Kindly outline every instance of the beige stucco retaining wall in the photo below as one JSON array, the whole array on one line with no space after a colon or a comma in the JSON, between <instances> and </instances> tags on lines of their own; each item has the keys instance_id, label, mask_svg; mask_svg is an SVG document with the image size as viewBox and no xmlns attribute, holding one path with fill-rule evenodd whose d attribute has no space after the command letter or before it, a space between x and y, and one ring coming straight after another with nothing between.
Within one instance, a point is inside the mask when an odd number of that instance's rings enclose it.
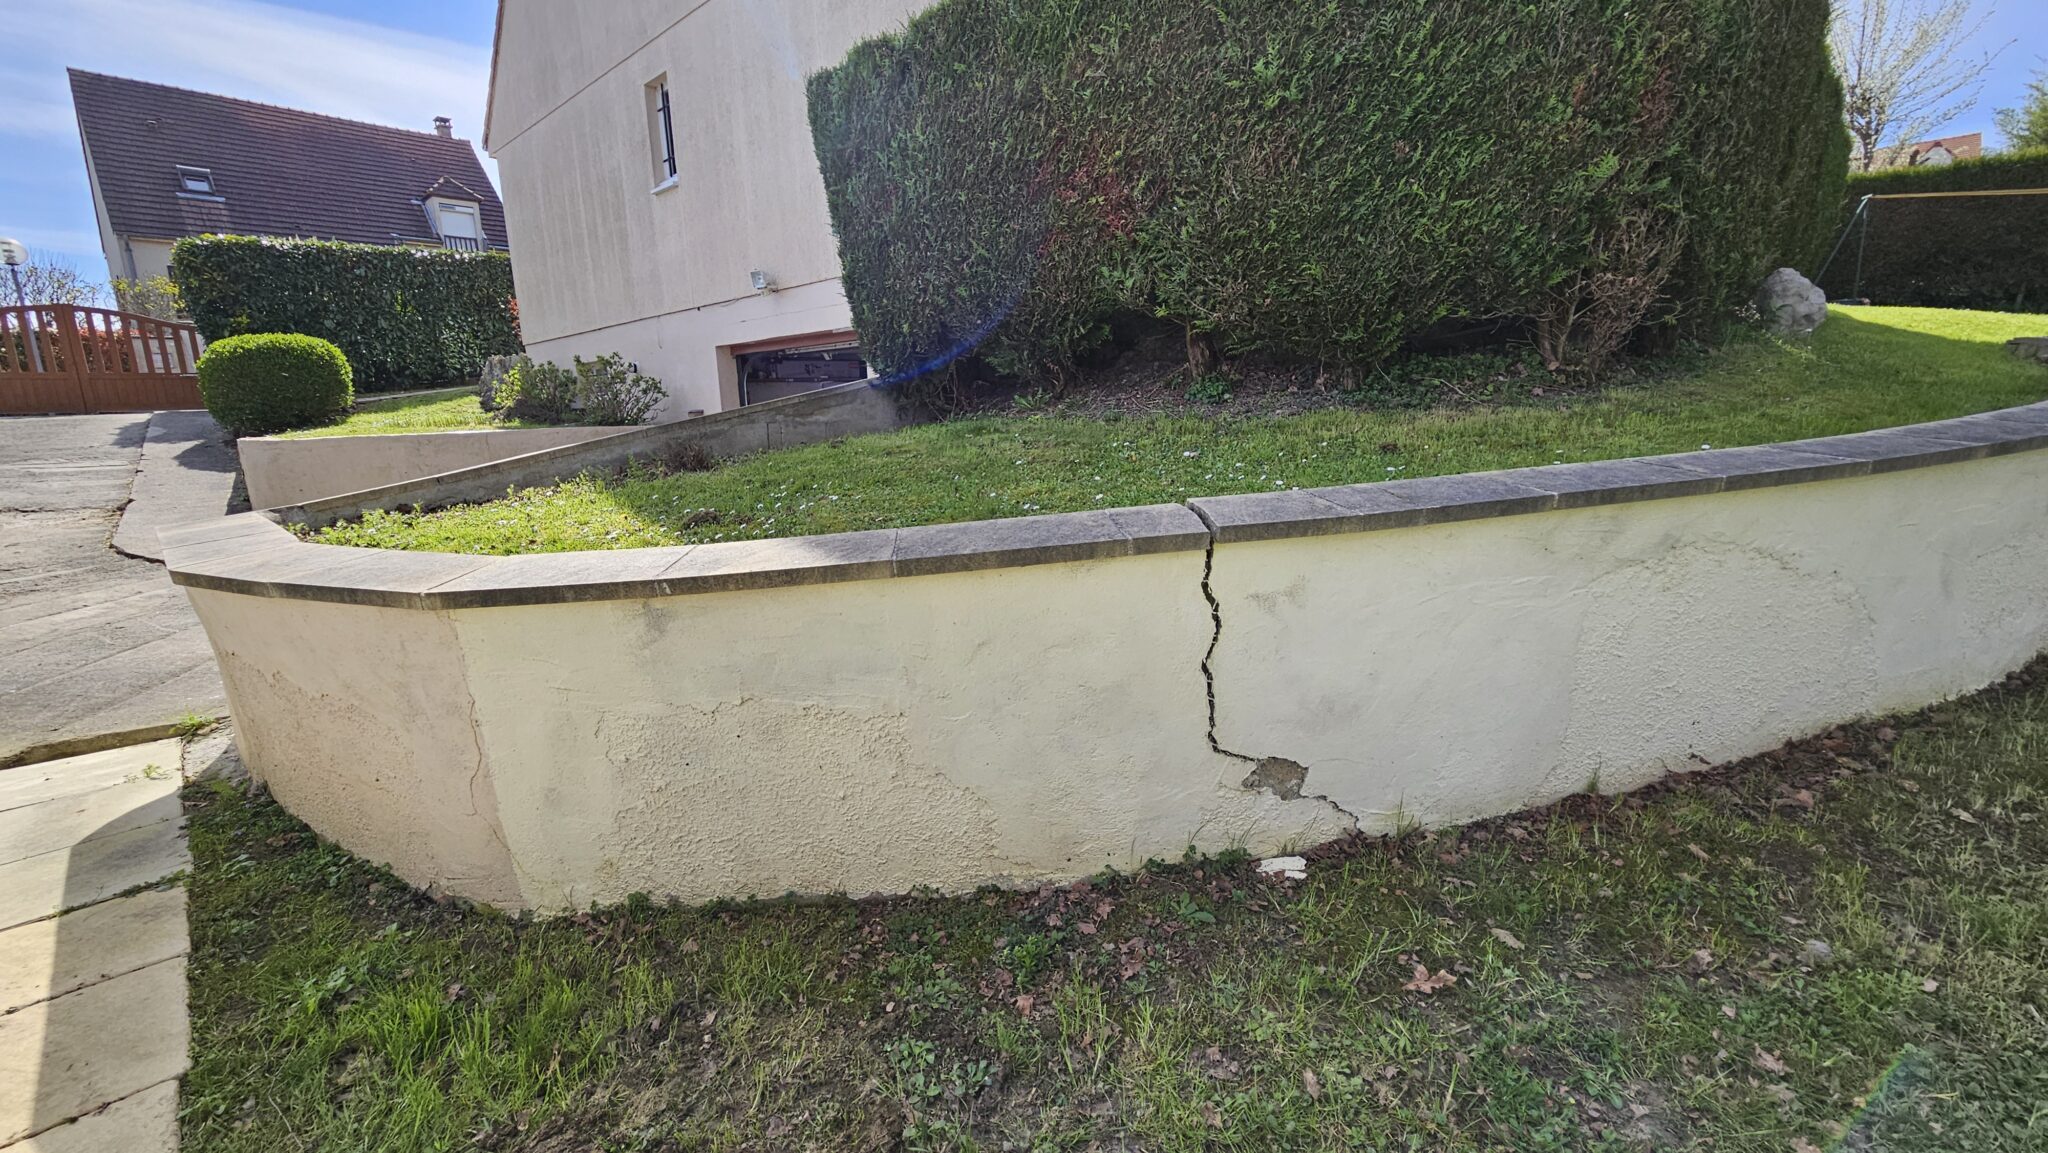
<instances>
[{"instance_id":1,"label":"beige stucco retaining wall","mask_svg":"<svg viewBox=\"0 0 2048 1153\"><path fill-rule=\"evenodd\" d=\"M1591 786L1610 791L1765 748L1857 716L1925 703L1984 684L2048 647L2048 451L2048 407L1778 447L1192 502L1177 506L729 545L495 559L304 545L255 515L173 534L168 562L214 640L249 766L313 827L417 882L505 906L562 909L639 892L690 899L1063 880L1196 848L1272 851L1411 820L1437 825L1536 805ZM1274 786L1273 758L1306 770L1300 791Z\"/></svg>"},{"instance_id":2,"label":"beige stucco retaining wall","mask_svg":"<svg viewBox=\"0 0 2048 1153\"><path fill-rule=\"evenodd\" d=\"M445 432L313 438L244 437L236 443L252 506L261 509L284 507L387 486L614 435L627 428L577 426L556 428L465 430Z\"/></svg>"}]
</instances>

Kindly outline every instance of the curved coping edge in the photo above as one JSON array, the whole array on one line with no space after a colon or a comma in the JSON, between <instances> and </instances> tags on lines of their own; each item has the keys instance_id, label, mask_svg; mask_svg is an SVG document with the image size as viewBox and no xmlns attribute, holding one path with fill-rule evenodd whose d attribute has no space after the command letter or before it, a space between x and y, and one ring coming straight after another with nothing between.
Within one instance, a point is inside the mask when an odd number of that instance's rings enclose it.
<instances>
[{"instance_id":1,"label":"curved coping edge","mask_svg":"<svg viewBox=\"0 0 2048 1153\"><path fill-rule=\"evenodd\" d=\"M2048 448L2048 402L1948 420L1779 444L1308 489L1190 499L1184 503L827 535L628 550L485 556L342 547L302 541L266 514L250 513L162 532L168 570L179 585L246 595L433 610L638 599L1007 568L1210 549L1218 545L1353 533L1815 482L1908 470Z\"/></svg>"}]
</instances>

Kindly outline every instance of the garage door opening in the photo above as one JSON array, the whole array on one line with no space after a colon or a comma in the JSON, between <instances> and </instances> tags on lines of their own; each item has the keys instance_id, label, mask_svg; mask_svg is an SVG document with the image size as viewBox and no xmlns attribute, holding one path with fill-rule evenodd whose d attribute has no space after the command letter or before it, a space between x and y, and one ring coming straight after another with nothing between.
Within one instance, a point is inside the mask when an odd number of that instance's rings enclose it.
<instances>
[{"instance_id":1,"label":"garage door opening","mask_svg":"<svg viewBox=\"0 0 2048 1153\"><path fill-rule=\"evenodd\" d=\"M740 402L742 407L866 379L869 374L868 366L857 342L843 341L824 345L813 344L734 353L738 371Z\"/></svg>"}]
</instances>

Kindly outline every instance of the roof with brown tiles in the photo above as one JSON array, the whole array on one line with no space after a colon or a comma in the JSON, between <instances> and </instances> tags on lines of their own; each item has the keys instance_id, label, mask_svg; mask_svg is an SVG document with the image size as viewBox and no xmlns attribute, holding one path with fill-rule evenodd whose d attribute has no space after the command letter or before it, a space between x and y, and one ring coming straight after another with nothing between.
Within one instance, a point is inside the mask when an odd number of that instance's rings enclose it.
<instances>
[{"instance_id":1,"label":"roof with brown tiles","mask_svg":"<svg viewBox=\"0 0 2048 1153\"><path fill-rule=\"evenodd\" d=\"M490 246L505 248L507 236L502 205L470 141L355 121L227 97L71 69L69 75L80 129L113 231L128 236L170 239L209 232L304 237L366 243L439 242L422 202L431 194L475 197ZM215 198L181 195L179 166L209 169Z\"/></svg>"}]
</instances>

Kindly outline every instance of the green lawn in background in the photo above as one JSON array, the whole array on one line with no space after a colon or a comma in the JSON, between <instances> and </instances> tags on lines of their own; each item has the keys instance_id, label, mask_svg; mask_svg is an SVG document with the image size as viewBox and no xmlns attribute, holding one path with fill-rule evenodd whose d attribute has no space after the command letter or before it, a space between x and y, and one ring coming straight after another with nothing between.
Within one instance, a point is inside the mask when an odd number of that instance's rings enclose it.
<instances>
[{"instance_id":1,"label":"green lawn in background","mask_svg":"<svg viewBox=\"0 0 2048 1153\"><path fill-rule=\"evenodd\" d=\"M337 424L282 433L281 439L305 439L367 435L439 432L479 429L541 427L527 422L499 420L483 410L475 387L466 387L389 400L364 399L356 410Z\"/></svg>"},{"instance_id":2,"label":"green lawn in background","mask_svg":"<svg viewBox=\"0 0 2048 1153\"><path fill-rule=\"evenodd\" d=\"M624 548L828 533L1179 501L1198 496L1309 487L1785 441L1928 421L2038 401L2048 396L2048 371L2001 348L2012 337L2048 334L2048 320L2036 315L1840 306L1808 346L1745 335L1661 369L1655 377L1592 395L1532 396L1527 380L1500 388L1504 401L1476 407L1421 409L1332 408L1289 416L1216 418L1199 414L1117 419L1035 412L982 417L756 455L701 473L582 478L559 486L519 492L501 501L425 514L377 513L320 534L327 543L486 554Z\"/></svg>"},{"instance_id":3,"label":"green lawn in background","mask_svg":"<svg viewBox=\"0 0 2048 1153\"><path fill-rule=\"evenodd\" d=\"M1072 888L936 898L665 908L650 903L532 922L433 901L313 836L274 804L222 783L189 787L192 1065L180 1098L185 1153L492 1150L675 1153L686 1150L1391 1151L2017 1152L2048 1147L2048 660L1990 692L1907 717L1847 727L1740 765L1621 798L1590 797L1457 830L1359 842L1315 859L1299 885L1259 878L1245 860L1192 861Z\"/></svg>"}]
</instances>

